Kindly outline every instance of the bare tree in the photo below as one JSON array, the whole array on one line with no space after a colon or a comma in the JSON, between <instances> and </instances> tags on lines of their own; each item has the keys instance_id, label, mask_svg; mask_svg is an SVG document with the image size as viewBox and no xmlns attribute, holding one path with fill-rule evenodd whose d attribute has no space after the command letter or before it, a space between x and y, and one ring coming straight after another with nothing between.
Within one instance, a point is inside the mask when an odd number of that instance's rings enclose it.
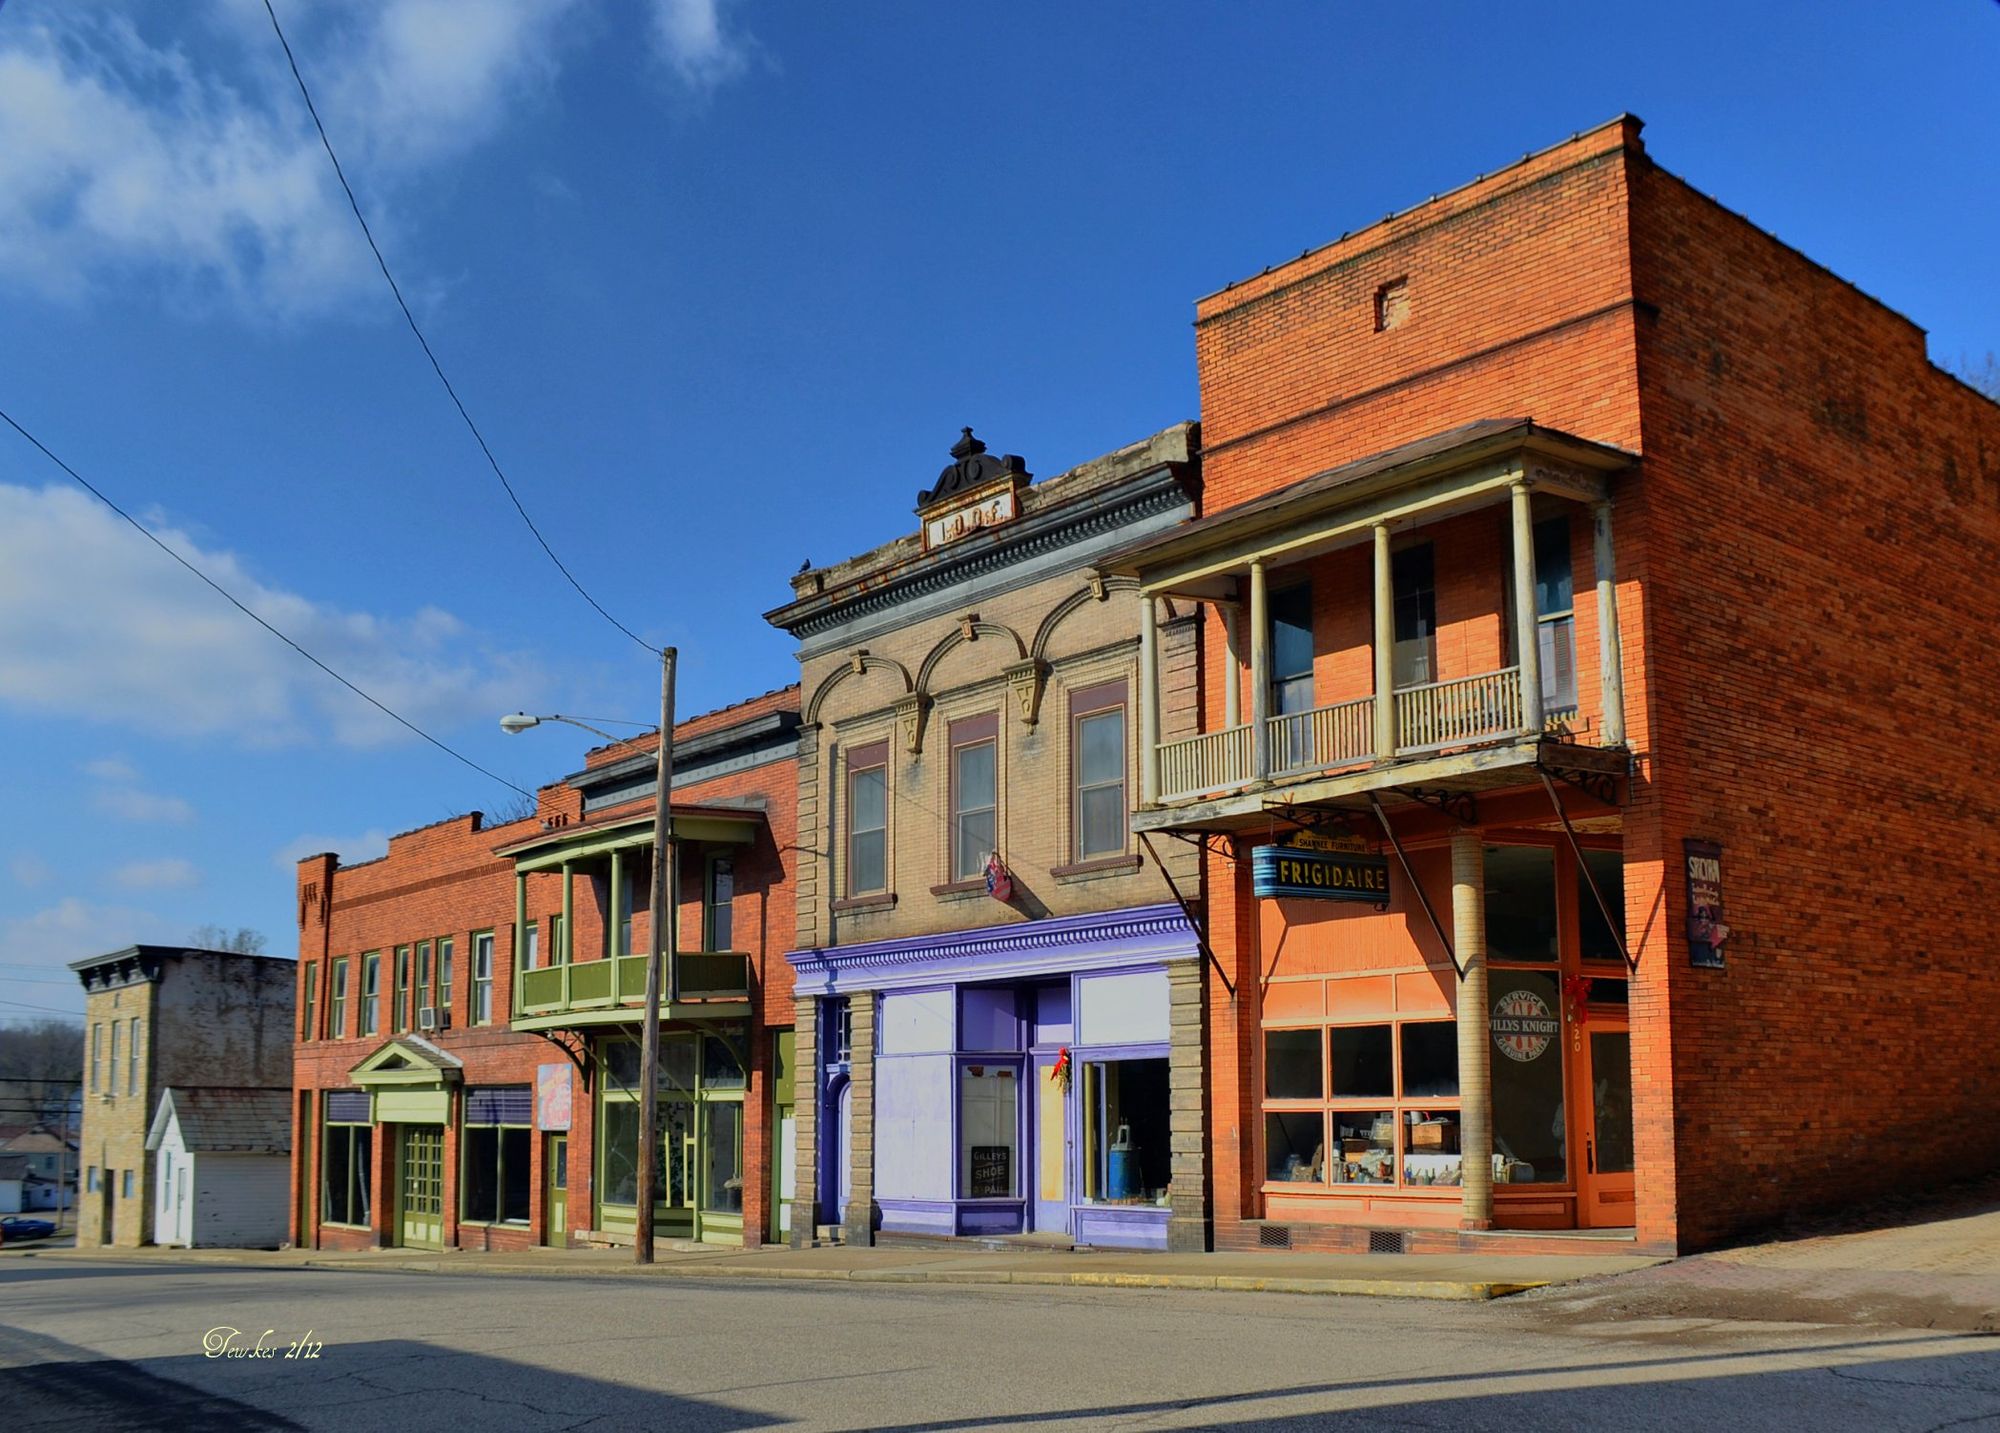
<instances>
[{"instance_id":1,"label":"bare tree","mask_svg":"<svg viewBox=\"0 0 2000 1433\"><path fill-rule=\"evenodd\" d=\"M265 954L268 941L261 931L240 926L232 932L229 928L214 924L206 924L195 929L189 939L191 945L202 948L254 955Z\"/></svg>"},{"instance_id":2,"label":"bare tree","mask_svg":"<svg viewBox=\"0 0 2000 1433\"><path fill-rule=\"evenodd\" d=\"M56 1123L78 1090L82 1072L84 1035L80 1021L48 1018L0 1028L0 1123Z\"/></svg>"},{"instance_id":3,"label":"bare tree","mask_svg":"<svg viewBox=\"0 0 2000 1433\"><path fill-rule=\"evenodd\" d=\"M1945 368L1970 386L1996 401L2000 401L2000 356L1989 350L1981 364L1962 354L1957 362L1945 364Z\"/></svg>"}]
</instances>

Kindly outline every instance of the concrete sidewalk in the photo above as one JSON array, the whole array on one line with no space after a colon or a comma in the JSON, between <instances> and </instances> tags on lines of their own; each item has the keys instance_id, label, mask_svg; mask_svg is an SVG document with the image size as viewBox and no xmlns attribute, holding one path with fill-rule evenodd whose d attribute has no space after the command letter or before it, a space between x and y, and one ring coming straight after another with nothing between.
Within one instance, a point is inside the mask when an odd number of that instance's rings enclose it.
<instances>
[{"instance_id":1,"label":"concrete sidewalk","mask_svg":"<svg viewBox=\"0 0 2000 1433\"><path fill-rule=\"evenodd\" d=\"M48 1249L39 1256L57 1260L467 1274L824 1281L893 1284L965 1284L1213 1290L1483 1301L1555 1283L1629 1272L1661 1262L1643 1256L1206 1254L1178 1255L1108 1251L1009 1251L834 1247L800 1250L781 1247L753 1250L662 1242L651 1267L637 1265L628 1250L534 1250L516 1253L430 1252L391 1249L345 1252L302 1250ZM38 1256L32 1245L0 1250L0 1259Z\"/></svg>"}]
</instances>

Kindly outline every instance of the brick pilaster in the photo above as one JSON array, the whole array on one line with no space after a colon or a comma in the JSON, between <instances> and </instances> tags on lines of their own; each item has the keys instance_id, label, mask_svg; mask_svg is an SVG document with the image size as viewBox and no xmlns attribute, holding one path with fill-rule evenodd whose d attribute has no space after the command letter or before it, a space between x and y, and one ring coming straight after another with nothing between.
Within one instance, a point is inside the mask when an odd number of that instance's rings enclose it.
<instances>
[{"instance_id":1,"label":"brick pilaster","mask_svg":"<svg viewBox=\"0 0 2000 1433\"><path fill-rule=\"evenodd\" d=\"M844 1214L844 1239L851 1245L868 1246L874 1243L875 1212L873 1175L874 1111L873 1070L877 996L872 992L854 992L849 996L852 1031L849 1096L851 1109L850 1148L850 1200Z\"/></svg>"},{"instance_id":2,"label":"brick pilaster","mask_svg":"<svg viewBox=\"0 0 2000 1433\"><path fill-rule=\"evenodd\" d=\"M1167 1238L1170 1252L1201 1252L1208 1247L1208 1205L1205 1162L1206 1136L1203 1069L1205 972L1200 959L1186 959L1168 963L1170 1044L1169 1055L1170 1095L1170 1209Z\"/></svg>"},{"instance_id":3,"label":"brick pilaster","mask_svg":"<svg viewBox=\"0 0 2000 1433\"><path fill-rule=\"evenodd\" d=\"M818 1044L819 1025L817 1000L809 995L795 998L794 1047L794 1184L790 1244L797 1249L814 1244L818 1219L818 1127L822 1060Z\"/></svg>"}]
</instances>

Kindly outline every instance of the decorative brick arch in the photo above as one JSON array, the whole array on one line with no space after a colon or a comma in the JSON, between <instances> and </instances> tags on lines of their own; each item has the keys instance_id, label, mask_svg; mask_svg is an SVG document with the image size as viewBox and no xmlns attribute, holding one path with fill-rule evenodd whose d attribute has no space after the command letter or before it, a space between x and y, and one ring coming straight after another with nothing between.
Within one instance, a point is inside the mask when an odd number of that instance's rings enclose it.
<instances>
[{"instance_id":1,"label":"decorative brick arch","mask_svg":"<svg viewBox=\"0 0 2000 1433\"><path fill-rule=\"evenodd\" d=\"M1110 576L1093 580L1091 584L1062 599L1044 618L1037 631L1028 655L1039 661L1045 661L1056 628L1071 614L1089 602L1106 600L1113 591L1138 591L1140 586L1137 579L1125 576Z\"/></svg>"},{"instance_id":2,"label":"decorative brick arch","mask_svg":"<svg viewBox=\"0 0 2000 1433\"><path fill-rule=\"evenodd\" d=\"M876 656L863 650L852 653L848 660L821 682L804 708L801 720L806 725L818 724L823 704L834 689L849 677L861 675L868 671L880 669L891 671L901 680L903 696L917 689L907 668L893 659Z\"/></svg>"},{"instance_id":3,"label":"decorative brick arch","mask_svg":"<svg viewBox=\"0 0 2000 1433\"><path fill-rule=\"evenodd\" d=\"M1012 629L1003 625L970 617L961 619L958 625L935 645L923 661L917 674L915 690L929 695L932 676L943 658L958 647L983 636L1002 638L1012 644L1014 661L1024 659L1029 655L1027 647Z\"/></svg>"}]
</instances>

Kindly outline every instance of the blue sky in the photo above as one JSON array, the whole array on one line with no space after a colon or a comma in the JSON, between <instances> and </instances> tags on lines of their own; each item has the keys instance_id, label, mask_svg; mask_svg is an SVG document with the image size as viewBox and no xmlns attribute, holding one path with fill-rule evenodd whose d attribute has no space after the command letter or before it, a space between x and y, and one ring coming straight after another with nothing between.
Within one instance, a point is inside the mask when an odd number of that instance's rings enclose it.
<instances>
[{"instance_id":1,"label":"blue sky","mask_svg":"<svg viewBox=\"0 0 2000 1433\"><path fill-rule=\"evenodd\" d=\"M792 679L789 643L762 621L803 559L826 563L915 527L910 506L965 423L1045 476L1197 413L1190 320L1195 297L1628 109L1644 118L1654 157L1930 330L1934 358L1979 360L2000 345L1993 234L2000 231L2000 4L1225 4L803 5L771 1L277 0L295 51L384 246L441 357L551 541L622 621L682 650L682 711L704 710ZM259 0L127 5L0 0L0 404L161 534L362 685L525 788L575 769L589 738L557 727L506 738L494 719L516 707L646 719L658 688L647 657L577 600L531 543L400 323L319 150ZM261 928L278 954L295 949L291 858L329 846L360 860L392 833L512 796L373 716L108 517L10 432L0 436L0 1021L81 1007L63 962L140 939L183 939L202 922Z\"/></svg>"}]
</instances>

